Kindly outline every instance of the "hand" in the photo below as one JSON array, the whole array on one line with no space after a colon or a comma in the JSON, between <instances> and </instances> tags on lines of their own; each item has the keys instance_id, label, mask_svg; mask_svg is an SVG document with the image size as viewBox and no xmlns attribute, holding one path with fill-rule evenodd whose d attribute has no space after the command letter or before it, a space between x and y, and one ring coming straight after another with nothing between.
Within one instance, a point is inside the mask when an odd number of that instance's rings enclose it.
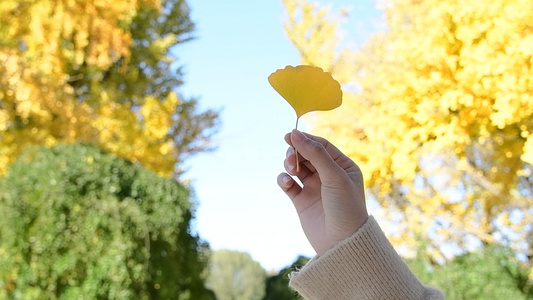
<instances>
[{"instance_id":1,"label":"hand","mask_svg":"<svg viewBox=\"0 0 533 300\"><path fill-rule=\"evenodd\" d=\"M366 222L368 215L366 208L362 175L358 166L333 145L323 138L293 130L285 136L285 141L291 146L288 150L284 163L287 173L283 173L278 176L278 184L293 202L299 216L301 224L308 240L319 256L323 254L339 242L351 236ZM294 148L299 153L300 171L296 173L296 158ZM304 186L301 186L288 174L297 176Z\"/></svg>"}]
</instances>

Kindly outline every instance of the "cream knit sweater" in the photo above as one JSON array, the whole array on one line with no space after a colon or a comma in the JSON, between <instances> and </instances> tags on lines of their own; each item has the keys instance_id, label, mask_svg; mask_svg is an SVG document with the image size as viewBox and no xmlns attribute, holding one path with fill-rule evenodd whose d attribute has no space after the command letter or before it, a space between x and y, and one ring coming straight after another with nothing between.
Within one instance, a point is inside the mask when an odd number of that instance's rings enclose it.
<instances>
[{"instance_id":1,"label":"cream knit sweater","mask_svg":"<svg viewBox=\"0 0 533 300\"><path fill-rule=\"evenodd\" d=\"M290 279L290 286L306 299L310 300L321 299L341 300L364 299L392 299L441 300L445 298L439 290L423 285L415 276L394 249L372 215L361 228L351 237L341 242L322 256L313 258L300 270L291 274Z\"/></svg>"}]
</instances>

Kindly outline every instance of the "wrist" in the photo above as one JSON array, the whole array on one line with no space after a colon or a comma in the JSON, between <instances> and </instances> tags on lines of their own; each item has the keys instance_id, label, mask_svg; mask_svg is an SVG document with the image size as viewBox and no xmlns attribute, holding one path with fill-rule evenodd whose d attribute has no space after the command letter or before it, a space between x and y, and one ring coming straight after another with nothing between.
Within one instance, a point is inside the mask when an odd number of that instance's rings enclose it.
<instances>
[{"instance_id":1,"label":"wrist","mask_svg":"<svg viewBox=\"0 0 533 300\"><path fill-rule=\"evenodd\" d=\"M329 228L338 228L326 233L327 238L324 243L315 248L318 256L322 255L331 249L335 247L340 243L353 236L368 220L369 216L366 211L355 218L351 224L345 224L342 226L337 225L333 225Z\"/></svg>"}]
</instances>

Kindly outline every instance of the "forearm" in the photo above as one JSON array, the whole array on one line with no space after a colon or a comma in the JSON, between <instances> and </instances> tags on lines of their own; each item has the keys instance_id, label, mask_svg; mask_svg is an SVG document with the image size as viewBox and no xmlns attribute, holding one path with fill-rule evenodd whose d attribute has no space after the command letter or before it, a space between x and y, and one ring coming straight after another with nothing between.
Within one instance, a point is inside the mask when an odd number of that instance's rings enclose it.
<instances>
[{"instance_id":1,"label":"forearm","mask_svg":"<svg viewBox=\"0 0 533 300\"><path fill-rule=\"evenodd\" d=\"M394 249L373 217L369 217L366 223L351 237L341 242L322 256L313 258L305 267L291 275L290 286L306 299L401 299L440 300L445 298L440 291L423 285L410 270Z\"/></svg>"}]
</instances>

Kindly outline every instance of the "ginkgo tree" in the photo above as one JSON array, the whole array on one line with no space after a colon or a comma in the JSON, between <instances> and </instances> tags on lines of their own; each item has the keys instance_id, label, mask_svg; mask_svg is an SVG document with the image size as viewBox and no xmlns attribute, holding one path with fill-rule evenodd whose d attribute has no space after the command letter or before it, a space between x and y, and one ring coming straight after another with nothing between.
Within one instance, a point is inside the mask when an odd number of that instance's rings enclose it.
<instances>
[{"instance_id":1,"label":"ginkgo tree","mask_svg":"<svg viewBox=\"0 0 533 300\"><path fill-rule=\"evenodd\" d=\"M59 1L51 0L22 1L7 0L0 3L0 103L0 174L4 173L24 147L35 144L50 146L60 142L91 142L126 159L138 162L161 175L180 174L180 163L185 156L209 148L209 138L218 121L217 113L210 110L198 113L196 99L185 100L175 92L181 83L181 69L175 63L174 46L191 39L194 25L190 20L188 7L184 0L130 0L108 1L80 0Z\"/></svg>"},{"instance_id":2,"label":"ginkgo tree","mask_svg":"<svg viewBox=\"0 0 533 300\"><path fill-rule=\"evenodd\" d=\"M533 4L530 0L460 1L445 0L441 1L391 0L383 2L388 29L371 37L362 49L352 49L342 46L338 26L339 18L328 10L303 0L283 0L287 13L285 27L288 35L302 55L302 63L320 66L332 73L344 87L344 105L329 115L317 115L310 122L314 132L325 136L342 149L361 166L370 195L382 205L390 221L398 223L390 231L392 241L397 245L413 246L423 239L435 260L449 259L450 250L466 250L484 244L501 243L513 246L531 264L533 244L533 120Z\"/></svg>"}]
</instances>

